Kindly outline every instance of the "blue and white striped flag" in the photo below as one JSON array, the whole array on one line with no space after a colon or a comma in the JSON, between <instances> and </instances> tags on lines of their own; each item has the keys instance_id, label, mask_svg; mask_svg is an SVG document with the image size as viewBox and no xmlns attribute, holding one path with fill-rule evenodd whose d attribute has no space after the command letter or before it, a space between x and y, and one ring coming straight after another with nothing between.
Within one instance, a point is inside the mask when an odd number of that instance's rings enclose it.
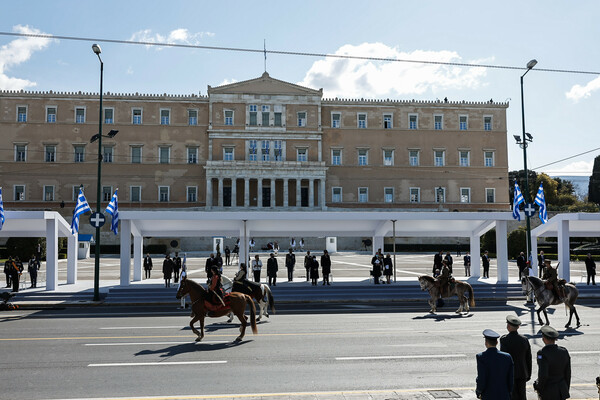
<instances>
[{"instance_id":1,"label":"blue and white striped flag","mask_svg":"<svg viewBox=\"0 0 600 400\"><path fill-rule=\"evenodd\" d=\"M2 193L2 189L0 186L0 230L1 230L5 221L4 209L3 206Z\"/></svg>"},{"instance_id":2,"label":"blue and white striped flag","mask_svg":"<svg viewBox=\"0 0 600 400\"><path fill-rule=\"evenodd\" d=\"M516 181L515 182L514 194L513 209L513 218L518 220L519 221L521 220L520 216L519 207L520 204L525 203L524 198Z\"/></svg>"},{"instance_id":3,"label":"blue and white striped flag","mask_svg":"<svg viewBox=\"0 0 600 400\"><path fill-rule=\"evenodd\" d=\"M541 183L539 188L534 202L539 206L539 217L543 224L545 224L548 220L547 211L544 193L543 188L543 183Z\"/></svg>"},{"instance_id":4,"label":"blue and white striped flag","mask_svg":"<svg viewBox=\"0 0 600 400\"><path fill-rule=\"evenodd\" d=\"M119 214L118 209L118 198L117 193L118 189L116 189L113 195L111 200L106 209L106 212L112 216L111 227L111 229L114 233L116 236L118 233Z\"/></svg>"},{"instance_id":5,"label":"blue and white striped flag","mask_svg":"<svg viewBox=\"0 0 600 400\"><path fill-rule=\"evenodd\" d=\"M91 212L91 209L83 193L83 188L81 188L78 196L75 210L73 216L71 227L72 234L78 233L79 227L79 219L80 215L87 212Z\"/></svg>"}]
</instances>

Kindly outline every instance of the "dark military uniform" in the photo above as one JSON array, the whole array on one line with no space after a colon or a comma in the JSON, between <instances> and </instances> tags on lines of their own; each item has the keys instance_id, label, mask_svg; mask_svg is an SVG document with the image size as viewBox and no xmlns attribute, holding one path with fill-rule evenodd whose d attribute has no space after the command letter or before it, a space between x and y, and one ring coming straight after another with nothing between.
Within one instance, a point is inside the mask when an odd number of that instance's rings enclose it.
<instances>
[{"instance_id":1,"label":"dark military uniform","mask_svg":"<svg viewBox=\"0 0 600 400\"><path fill-rule=\"evenodd\" d=\"M512 331L500 338L500 350L510 354L514 363L514 385L511 400L526 400L526 382L530 380L532 371L532 361L531 348L528 340L525 336L521 335L516 331ZM521 322L516 316L507 316L507 322L514 326L520 326Z\"/></svg>"},{"instance_id":2,"label":"dark military uniform","mask_svg":"<svg viewBox=\"0 0 600 400\"><path fill-rule=\"evenodd\" d=\"M570 356L566 348L553 344L547 344L537 353L538 375L538 379L534 382L534 387L542 400L563 400L570 397L569 391L571 378L571 367ZM545 326L541 329L543 335L554 339L558 336L558 332L549 326Z\"/></svg>"}]
</instances>

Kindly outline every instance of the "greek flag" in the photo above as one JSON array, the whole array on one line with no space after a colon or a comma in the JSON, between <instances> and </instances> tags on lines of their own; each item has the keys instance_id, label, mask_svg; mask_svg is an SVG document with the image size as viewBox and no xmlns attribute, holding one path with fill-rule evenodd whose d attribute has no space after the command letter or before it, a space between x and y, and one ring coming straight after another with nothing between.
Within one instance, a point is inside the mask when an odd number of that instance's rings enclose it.
<instances>
[{"instance_id":1,"label":"greek flag","mask_svg":"<svg viewBox=\"0 0 600 400\"><path fill-rule=\"evenodd\" d=\"M81 188L78 196L75 210L73 216L71 227L72 234L78 233L79 227L79 219L80 215L87 212L91 212L91 209L83 193L83 188Z\"/></svg>"},{"instance_id":2,"label":"greek flag","mask_svg":"<svg viewBox=\"0 0 600 400\"><path fill-rule=\"evenodd\" d=\"M105 212L109 213L112 217L111 225L111 229L114 233L116 236L118 233L118 224L119 220L118 205L118 198L117 193L118 189L116 189L113 195L111 200L108 205Z\"/></svg>"},{"instance_id":3,"label":"greek flag","mask_svg":"<svg viewBox=\"0 0 600 400\"><path fill-rule=\"evenodd\" d=\"M525 203L524 198L516 181L515 182L514 194L513 209L513 218L518 220L519 222L521 219L519 209L519 205L523 203L524 204Z\"/></svg>"},{"instance_id":4,"label":"greek flag","mask_svg":"<svg viewBox=\"0 0 600 400\"><path fill-rule=\"evenodd\" d=\"M534 201L539 207L539 217L543 224L545 224L548 220L547 211L544 193L543 188L543 184L541 183Z\"/></svg>"},{"instance_id":5,"label":"greek flag","mask_svg":"<svg viewBox=\"0 0 600 400\"><path fill-rule=\"evenodd\" d=\"M3 206L2 193L2 189L0 186L0 230L1 230L5 221L4 209Z\"/></svg>"}]
</instances>

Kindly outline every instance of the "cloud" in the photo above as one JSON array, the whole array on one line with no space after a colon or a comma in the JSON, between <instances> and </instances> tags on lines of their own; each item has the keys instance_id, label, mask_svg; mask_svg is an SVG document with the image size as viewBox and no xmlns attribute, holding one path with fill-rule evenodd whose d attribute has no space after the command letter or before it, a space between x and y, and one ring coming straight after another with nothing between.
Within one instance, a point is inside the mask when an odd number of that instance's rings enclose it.
<instances>
[{"instance_id":1,"label":"cloud","mask_svg":"<svg viewBox=\"0 0 600 400\"><path fill-rule=\"evenodd\" d=\"M315 88L323 88L325 97L339 97L348 98L367 97L371 98L394 97L412 94L419 94L457 88L469 88L474 89L486 85L482 80L486 75L486 68L473 68L443 65L388 61L377 61L358 59L326 58L313 63L300 85ZM364 43L359 45L344 45L334 53L338 55L356 55L371 57L421 61L456 62L465 62L455 51L435 51L417 50L410 52L404 52L381 43ZM471 62L481 62L481 60Z\"/></svg>"},{"instance_id":2,"label":"cloud","mask_svg":"<svg viewBox=\"0 0 600 400\"><path fill-rule=\"evenodd\" d=\"M134 74L134 70L133 70L132 66L129 66L126 71L127 76L128 75L132 75Z\"/></svg>"},{"instance_id":3,"label":"cloud","mask_svg":"<svg viewBox=\"0 0 600 400\"><path fill-rule=\"evenodd\" d=\"M547 170L541 171L551 176L591 176L593 168L594 160L589 161L579 161L568 164L561 168L552 168L551 170Z\"/></svg>"},{"instance_id":4,"label":"cloud","mask_svg":"<svg viewBox=\"0 0 600 400\"><path fill-rule=\"evenodd\" d=\"M584 98L588 98L593 94L591 93L600 89L600 77L599 77L587 83L588 84L584 86L578 85L574 85L569 92L565 94L567 98L576 102Z\"/></svg>"},{"instance_id":5,"label":"cloud","mask_svg":"<svg viewBox=\"0 0 600 400\"><path fill-rule=\"evenodd\" d=\"M131 41L135 41L153 43L186 44L195 45L200 44L200 40L205 37L213 37L215 34L211 32L204 32L190 33L186 28L180 28L173 30L166 35L158 33L153 33L151 29L147 29L136 32L128 39ZM156 47L157 50L162 50L162 47Z\"/></svg>"},{"instance_id":6,"label":"cloud","mask_svg":"<svg viewBox=\"0 0 600 400\"><path fill-rule=\"evenodd\" d=\"M30 37L20 37L0 47L0 89L7 90L21 90L30 87L37 86L36 82L8 76L6 72L12 68L21 64L29 60L34 52L42 50L50 45L53 39ZM42 34L42 32L34 28L27 26L17 25L13 27L13 31L17 33L32 34Z\"/></svg>"},{"instance_id":7,"label":"cloud","mask_svg":"<svg viewBox=\"0 0 600 400\"><path fill-rule=\"evenodd\" d=\"M225 79L220 83L216 86L218 87L231 84L238 82L238 80L233 78L231 79Z\"/></svg>"}]
</instances>

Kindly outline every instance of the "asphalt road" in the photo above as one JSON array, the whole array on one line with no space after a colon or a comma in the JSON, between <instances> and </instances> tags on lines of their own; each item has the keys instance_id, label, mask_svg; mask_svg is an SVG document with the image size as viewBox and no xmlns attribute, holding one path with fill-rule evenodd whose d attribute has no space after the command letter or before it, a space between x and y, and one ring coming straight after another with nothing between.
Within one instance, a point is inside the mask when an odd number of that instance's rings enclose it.
<instances>
[{"instance_id":1,"label":"asphalt road","mask_svg":"<svg viewBox=\"0 0 600 400\"><path fill-rule=\"evenodd\" d=\"M169 307L151 308L91 307L60 310L23 310L0 313L2 332L0 343L2 388L0 398L21 399L83 399L113 397L136 398L147 396L177 397L188 396L281 393L302 392L308 399L311 394L358 390L384 391L437 388L456 390L475 387L475 354L485 349L481 331L488 327L504 333L506 314L515 313L526 323L520 330L530 338L534 354L542 345L530 308L519 301L504 304L486 303L469 315L458 316L451 312L432 315L399 305L342 304L314 306L297 305L285 307L258 326L259 334L253 336L249 329L244 341L236 344L232 341L238 334L238 325L224 323L224 318L209 320L204 341L196 344L190 328L188 312ZM564 334L559 343L570 350L573 364L572 398L592 398L598 395L593 381L600 372L600 314L595 306L588 304L577 307L584 325L576 330L559 330ZM563 307L557 307L549 317L557 328L566 322Z\"/></svg>"}]
</instances>

